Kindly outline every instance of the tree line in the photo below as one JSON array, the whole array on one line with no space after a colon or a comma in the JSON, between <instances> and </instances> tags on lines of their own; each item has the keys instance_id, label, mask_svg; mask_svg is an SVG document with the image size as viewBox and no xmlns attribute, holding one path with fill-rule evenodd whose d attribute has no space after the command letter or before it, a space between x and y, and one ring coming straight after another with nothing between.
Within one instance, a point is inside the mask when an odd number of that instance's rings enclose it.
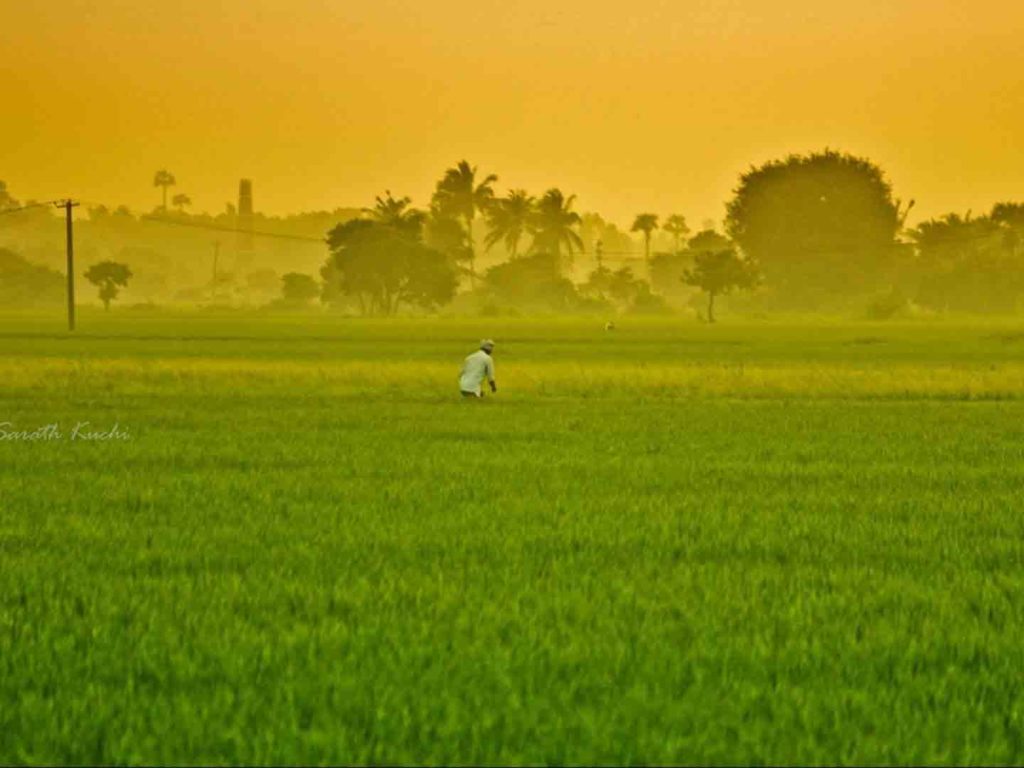
<instances>
[{"instance_id":1,"label":"tree line","mask_svg":"<svg viewBox=\"0 0 1024 768\"><path fill-rule=\"evenodd\" d=\"M826 150L769 161L744 173L728 203L721 230L708 225L694 234L681 214L637 213L628 232L641 238L642 254L632 265L609 267L607 253L633 249L628 234L596 215L576 212L576 197L554 186L538 196L518 188L497 193L498 176L462 161L443 172L425 208L387 190L369 208L308 217L307 224L326 223L327 260L307 248L304 264L319 259L319 267L276 275L280 306L295 308L315 301L360 314L390 315L404 311L433 311L448 305L485 312L662 312L691 304L713 322L717 297L740 292L734 306L762 310L845 311L858 306L881 318L921 309L936 311L1003 312L1019 310L1024 289L1024 204L1003 202L984 215L951 213L907 227L907 219L915 203L896 200L881 168L863 157ZM177 181L164 169L154 176L164 216L206 221L186 212L188 195L171 197L175 213L167 210L167 189ZM9 250L0 260L0 283L40 278L38 273L14 267ZM131 276L97 282L107 304ZM581 277L573 259L586 250L591 270ZM89 214L98 225L119 215L102 208ZM17 204L0 182L0 212ZM210 221L230 221L231 209ZM0 245L4 244L5 219L0 218ZM109 263L130 269L122 259L104 259ZM117 271L108 263L100 272Z\"/></svg>"}]
</instances>

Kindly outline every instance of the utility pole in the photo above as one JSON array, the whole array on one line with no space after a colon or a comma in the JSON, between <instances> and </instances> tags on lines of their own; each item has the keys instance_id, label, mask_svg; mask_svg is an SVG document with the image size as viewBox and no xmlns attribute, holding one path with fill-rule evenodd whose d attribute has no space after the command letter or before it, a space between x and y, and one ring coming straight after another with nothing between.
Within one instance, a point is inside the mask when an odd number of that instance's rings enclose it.
<instances>
[{"instance_id":1,"label":"utility pole","mask_svg":"<svg viewBox=\"0 0 1024 768\"><path fill-rule=\"evenodd\" d=\"M218 276L218 259L221 242L218 240L213 243L214 250L213 267L213 273L211 291L211 301L215 301L216 299Z\"/></svg>"},{"instance_id":2,"label":"utility pole","mask_svg":"<svg viewBox=\"0 0 1024 768\"><path fill-rule=\"evenodd\" d=\"M66 247L67 269L67 305L68 331L75 331L75 301L74 268L73 219L72 209L80 204L67 199L53 203L56 207L65 209L66 221Z\"/></svg>"}]
</instances>

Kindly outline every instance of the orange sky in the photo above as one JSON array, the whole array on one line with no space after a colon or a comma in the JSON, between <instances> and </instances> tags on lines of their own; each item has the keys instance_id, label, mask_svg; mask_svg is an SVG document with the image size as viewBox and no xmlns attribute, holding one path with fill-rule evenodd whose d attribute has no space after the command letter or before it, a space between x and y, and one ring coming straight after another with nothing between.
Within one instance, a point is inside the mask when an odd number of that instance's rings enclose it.
<instances>
[{"instance_id":1,"label":"orange sky","mask_svg":"<svg viewBox=\"0 0 1024 768\"><path fill-rule=\"evenodd\" d=\"M1024 199L1024 2L1015 0L869 0L840 4L816 0L635 0L613 3L578 0L247 0L99 0L32 3L0 0L0 57L3 86L0 119L0 175L18 198L63 196L149 208L160 199L150 180L158 166L170 169L199 209L218 211L235 195L239 176L253 177L257 208L271 213L366 204L387 187L423 205L442 169L463 157L500 177L499 189L522 186L539 193L553 184L579 196L578 209L600 211L624 225L635 211L682 212L695 224L720 215L739 173L752 164L787 153L829 146L869 156L885 167L899 197L917 197L919 214L986 209L1001 199Z\"/></svg>"}]
</instances>

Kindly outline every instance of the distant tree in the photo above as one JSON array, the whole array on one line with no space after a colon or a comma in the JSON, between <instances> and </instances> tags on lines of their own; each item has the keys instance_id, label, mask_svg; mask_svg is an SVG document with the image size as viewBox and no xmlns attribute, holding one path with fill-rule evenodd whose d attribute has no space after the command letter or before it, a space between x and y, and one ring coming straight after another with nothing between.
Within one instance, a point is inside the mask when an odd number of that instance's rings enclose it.
<instances>
[{"instance_id":1,"label":"distant tree","mask_svg":"<svg viewBox=\"0 0 1024 768\"><path fill-rule=\"evenodd\" d=\"M176 184L176 179L171 173L164 169L156 172L154 176L153 185L162 189L162 210L167 211L167 200L168 188Z\"/></svg>"},{"instance_id":2,"label":"distant tree","mask_svg":"<svg viewBox=\"0 0 1024 768\"><path fill-rule=\"evenodd\" d=\"M1024 229L1024 203L998 203L993 207L990 217L995 222L1015 228Z\"/></svg>"},{"instance_id":3,"label":"distant tree","mask_svg":"<svg viewBox=\"0 0 1024 768\"><path fill-rule=\"evenodd\" d=\"M613 223L607 221L599 214L591 212L582 214L578 230L584 251L596 254L600 242L602 254L614 254L618 255L631 253L634 245L632 238Z\"/></svg>"},{"instance_id":4,"label":"distant tree","mask_svg":"<svg viewBox=\"0 0 1024 768\"><path fill-rule=\"evenodd\" d=\"M644 283L635 277L632 270L628 267L623 267L617 270L613 270L602 266L593 271L581 288L584 294L611 301L619 306L626 306L633 300Z\"/></svg>"},{"instance_id":5,"label":"distant tree","mask_svg":"<svg viewBox=\"0 0 1024 768\"><path fill-rule=\"evenodd\" d=\"M853 293L883 282L898 250L896 241L901 215L882 170L868 160L828 150L804 156L795 155L757 167L744 174L727 210L726 229L731 239L763 268L766 282L776 285L792 302L817 305L834 294Z\"/></svg>"},{"instance_id":6,"label":"distant tree","mask_svg":"<svg viewBox=\"0 0 1024 768\"><path fill-rule=\"evenodd\" d=\"M282 298L286 303L296 305L305 305L320 295L320 286L312 276L301 273L291 272L282 275Z\"/></svg>"},{"instance_id":7,"label":"distant tree","mask_svg":"<svg viewBox=\"0 0 1024 768\"><path fill-rule=\"evenodd\" d=\"M687 269L692 268L697 255L703 253L713 253L729 249L734 246L729 239L712 229L704 229L685 241L685 247L672 253L656 253L649 262L648 269L651 284L661 295L678 303L685 303L691 294L682 279Z\"/></svg>"},{"instance_id":8,"label":"distant tree","mask_svg":"<svg viewBox=\"0 0 1024 768\"><path fill-rule=\"evenodd\" d=\"M462 159L455 167L448 169L442 179L437 183L434 195L433 204L439 216L458 219L466 226L469 254L469 270L471 281L475 281L475 247L473 225L476 215L486 213L491 205L494 196L493 183L499 179L496 175L491 174L478 181L478 169Z\"/></svg>"},{"instance_id":9,"label":"distant tree","mask_svg":"<svg viewBox=\"0 0 1024 768\"><path fill-rule=\"evenodd\" d=\"M657 252L653 254L648 265L648 272L650 284L659 294L680 304L684 302L692 293L681 281L686 269L692 265L693 254L684 248L670 252Z\"/></svg>"},{"instance_id":10,"label":"distant tree","mask_svg":"<svg viewBox=\"0 0 1024 768\"><path fill-rule=\"evenodd\" d=\"M53 270L31 263L16 253L5 248L0 248L0 306L7 308L12 307L57 306L63 301L65 280L63 275Z\"/></svg>"},{"instance_id":11,"label":"distant tree","mask_svg":"<svg viewBox=\"0 0 1024 768\"><path fill-rule=\"evenodd\" d=\"M641 213L636 216L631 228L631 232L641 232L644 238L645 260L650 260L650 244L652 233L658 226L658 216L651 213Z\"/></svg>"},{"instance_id":12,"label":"distant tree","mask_svg":"<svg viewBox=\"0 0 1024 768\"><path fill-rule=\"evenodd\" d=\"M404 304L428 309L448 302L453 298L457 284L454 267L445 255L423 244L419 227L412 227L407 216L391 216L392 224L386 224L376 220L354 219L337 226L328 233L328 244L331 255L320 272L324 282L323 298L330 303L345 297L356 298L364 314L392 315Z\"/></svg>"},{"instance_id":13,"label":"distant tree","mask_svg":"<svg viewBox=\"0 0 1024 768\"><path fill-rule=\"evenodd\" d=\"M1018 203L999 203L994 206L990 215L991 220L1001 226L1004 230L1004 243L1009 251L1014 255L1024 255L1024 204Z\"/></svg>"},{"instance_id":14,"label":"distant tree","mask_svg":"<svg viewBox=\"0 0 1024 768\"><path fill-rule=\"evenodd\" d=\"M717 252L729 249L734 247L733 243L727 238L713 229L704 229L696 234L687 241L687 250L692 254L708 252Z\"/></svg>"},{"instance_id":15,"label":"distant tree","mask_svg":"<svg viewBox=\"0 0 1024 768\"><path fill-rule=\"evenodd\" d=\"M104 261L93 265L86 272L84 277L99 288L99 298L103 301L105 310L109 310L110 302L118 296L121 287L125 287L132 276L132 272L126 264L110 261Z\"/></svg>"},{"instance_id":16,"label":"distant tree","mask_svg":"<svg viewBox=\"0 0 1024 768\"><path fill-rule=\"evenodd\" d=\"M717 296L726 294L735 289L746 289L754 287L758 281L758 272L753 263L739 257L734 248L720 251L697 253L694 258L694 267L684 273L683 281L687 284L698 288L708 294L707 318L709 323L715 323L714 304Z\"/></svg>"},{"instance_id":17,"label":"distant tree","mask_svg":"<svg viewBox=\"0 0 1024 768\"><path fill-rule=\"evenodd\" d=\"M662 298L652 294L650 286L647 282L636 277L630 267L623 267L614 271L602 266L594 270L580 289L584 296L609 303L617 309L633 313L664 312L667 308Z\"/></svg>"},{"instance_id":18,"label":"distant tree","mask_svg":"<svg viewBox=\"0 0 1024 768\"><path fill-rule=\"evenodd\" d=\"M179 210L183 212L186 207L191 206L192 202L191 198L187 194L180 193L173 196L172 201L172 205Z\"/></svg>"},{"instance_id":19,"label":"distant tree","mask_svg":"<svg viewBox=\"0 0 1024 768\"><path fill-rule=\"evenodd\" d=\"M10 195L6 182L0 180L0 210L18 207L18 201L16 200Z\"/></svg>"},{"instance_id":20,"label":"distant tree","mask_svg":"<svg viewBox=\"0 0 1024 768\"><path fill-rule=\"evenodd\" d=\"M561 275L559 259L551 252L538 252L502 263L489 269L484 276L483 287L486 292L495 302L521 309L554 312L570 311L578 307L579 297L571 281Z\"/></svg>"},{"instance_id":21,"label":"distant tree","mask_svg":"<svg viewBox=\"0 0 1024 768\"><path fill-rule=\"evenodd\" d=\"M613 280L613 272L606 266L600 265L591 272L587 279L580 287L580 291L586 296L599 300L610 301L610 290Z\"/></svg>"},{"instance_id":22,"label":"distant tree","mask_svg":"<svg viewBox=\"0 0 1024 768\"><path fill-rule=\"evenodd\" d=\"M375 222L390 227L403 235L412 239L418 240L421 235L421 230L426 217L425 213L411 207L411 197L394 198L390 190L386 190L385 197L375 197L375 206L365 210Z\"/></svg>"},{"instance_id":23,"label":"distant tree","mask_svg":"<svg viewBox=\"0 0 1024 768\"><path fill-rule=\"evenodd\" d=\"M487 213L489 231L485 239L485 245L488 250L499 243L503 243L513 259L518 256L520 242L527 233L533 219L536 201L525 190L511 190L506 197L494 201Z\"/></svg>"},{"instance_id":24,"label":"distant tree","mask_svg":"<svg viewBox=\"0 0 1024 768\"><path fill-rule=\"evenodd\" d=\"M552 188L537 202L532 221L533 240L531 250L535 253L549 253L555 256L557 260L561 260L563 245L570 258L575 250L582 250L583 244L577 230L582 218L572 210L575 199L575 194L566 198L558 188Z\"/></svg>"},{"instance_id":25,"label":"distant tree","mask_svg":"<svg viewBox=\"0 0 1024 768\"><path fill-rule=\"evenodd\" d=\"M96 222L103 223L110 219L111 212L107 206L101 204L88 208L89 218L90 222Z\"/></svg>"},{"instance_id":26,"label":"distant tree","mask_svg":"<svg viewBox=\"0 0 1024 768\"><path fill-rule=\"evenodd\" d=\"M425 245L445 255L453 265L459 265L458 270L468 275L472 272L467 265L471 263L471 254L466 231L461 221L439 213L434 206L425 220L423 227L423 241Z\"/></svg>"},{"instance_id":27,"label":"distant tree","mask_svg":"<svg viewBox=\"0 0 1024 768\"><path fill-rule=\"evenodd\" d=\"M673 237L675 252L681 251L683 239L690 233L690 229L687 224L685 217L679 214L674 214L667 217L661 228Z\"/></svg>"},{"instance_id":28,"label":"distant tree","mask_svg":"<svg viewBox=\"0 0 1024 768\"><path fill-rule=\"evenodd\" d=\"M1006 225L1007 209L996 208L991 216L981 217L953 214L922 222L909 233L917 249L916 271L918 276L917 303L933 309L976 312L1013 311L1024 292L1024 274L1013 229Z\"/></svg>"},{"instance_id":29,"label":"distant tree","mask_svg":"<svg viewBox=\"0 0 1024 768\"><path fill-rule=\"evenodd\" d=\"M246 294L259 294L266 296L276 293L281 288L281 279L273 269L267 269L257 269L247 273L244 278ZM317 291L319 294L319 287Z\"/></svg>"}]
</instances>

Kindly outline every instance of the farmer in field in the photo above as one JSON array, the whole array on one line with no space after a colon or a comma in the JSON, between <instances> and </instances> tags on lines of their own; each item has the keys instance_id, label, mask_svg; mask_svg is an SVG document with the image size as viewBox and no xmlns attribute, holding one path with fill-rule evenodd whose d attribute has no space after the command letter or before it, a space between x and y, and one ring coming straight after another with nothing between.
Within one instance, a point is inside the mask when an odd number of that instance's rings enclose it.
<instances>
[{"instance_id":1,"label":"farmer in field","mask_svg":"<svg viewBox=\"0 0 1024 768\"><path fill-rule=\"evenodd\" d=\"M496 385L492 352L495 344L492 340L486 339L481 342L480 349L466 357L462 367L460 378L460 389L463 397L475 397L479 398L483 396L482 385L485 379L489 382L491 391L496 393Z\"/></svg>"}]
</instances>

